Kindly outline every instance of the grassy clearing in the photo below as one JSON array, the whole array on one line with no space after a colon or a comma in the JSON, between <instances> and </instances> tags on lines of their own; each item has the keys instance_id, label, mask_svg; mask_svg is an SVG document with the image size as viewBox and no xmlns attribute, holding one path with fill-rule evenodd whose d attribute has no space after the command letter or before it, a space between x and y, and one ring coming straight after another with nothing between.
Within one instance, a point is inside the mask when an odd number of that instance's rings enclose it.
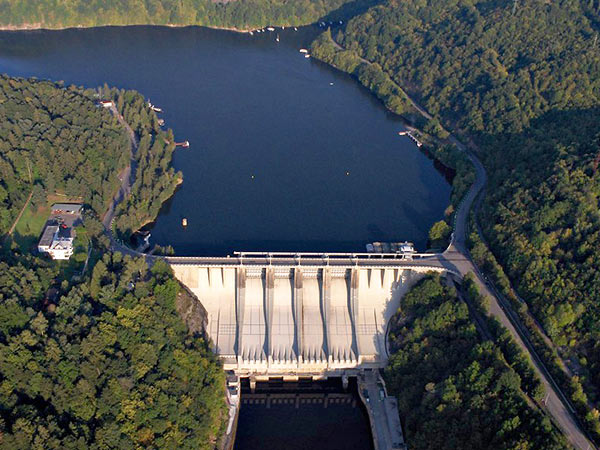
<instances>
[{"instance_id":1,"label":"grassy clearing","mask_svg":"<svg viewBox=\"0 0 600 450\"><path fill-rule=\"evenodd\" d=\"M29 204L20 219L15 228L14 235L15 240L19 246L24 252L36 244L42 231L50 212L50 207L46 206L35 209Z\"/></svg>"}]
</instances>

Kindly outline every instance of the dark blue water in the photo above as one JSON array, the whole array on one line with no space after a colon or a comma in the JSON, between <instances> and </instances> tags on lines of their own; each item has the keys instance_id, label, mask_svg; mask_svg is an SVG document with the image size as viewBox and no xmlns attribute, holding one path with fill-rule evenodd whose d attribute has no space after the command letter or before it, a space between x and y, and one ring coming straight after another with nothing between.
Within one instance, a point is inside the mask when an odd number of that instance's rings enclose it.
<instances>
[{"instance_id":1,"label":"dark blue water","mask_svg":"<svg viewBox=\"0 0 600 450\"><path fill-rule=\"evenodd\" d=\"M423 250L430 225L441 218L449 200L450 188L428 159L407 138L396 135L403 125L353 79L300 54L297 49L307 46L317 31L313 29L279 31L281 42L275 42L275 33L250 35L197 28L172 29L156 27L138 27L59 31L0 33L0 71L13 75L58 79L91 88L103 84L137 89L165 110L162 116L179 140L189 140L192 147L175 152L174 167L183 172L184 182L152 227L152 243L171 244L179 254L225 253L233 250L344 251L363 251L366 243L376 240L413 240ZM180 225L184 216L189 222L186 230Z\"/></svg>"},{"instance_id":2,"label":"dark blue water","mask_svg":"<svg viewBox=\"0 0 600 450\"><path fill-rule=\"evenodd\" d=\"M347 390L343 390L339 379L316 382L306 385L294 383L282 383L276 386L258 382L254 396L242 379L242 402L239 415L234 450L373 450L373 442L367 413L358 395L356 379L350 377L350 382ZM333 398L331 393L343 393L345 398ZM318 398L319 395L327 395L329 399ZM312 394L317 398L305 399ZM295 395L301 398L294 399Z\"/></svg>"}]
</instances>

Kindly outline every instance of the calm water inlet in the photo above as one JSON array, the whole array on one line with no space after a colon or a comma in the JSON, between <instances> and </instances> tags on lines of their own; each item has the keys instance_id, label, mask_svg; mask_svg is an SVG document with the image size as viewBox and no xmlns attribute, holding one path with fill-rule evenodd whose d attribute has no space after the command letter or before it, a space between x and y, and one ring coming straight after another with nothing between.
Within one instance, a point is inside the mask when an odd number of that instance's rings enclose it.
<instances>
[{"instance_id":1,"label":"calm water inlet","mask_svg":"<svg viewBox=\"0 0 600 450\"><path fill-rule=\"evenodd\" d=\"M0 32L0 71L11 75L54 79L88 87L105 84L139 90L164 111L161 115L179 141L190 140L190 149L176 149L173 165L184 174L184 183L162 211L152 229L152 243L173 245L179 255L222 254L235 250L294 251L364 251L366 243L377 240L411 240L423 251L430 225L441 218L449 200L450 188L428 158L407 138L396 133L403 129L399 119L391 114L353 79L297 52L316 36L317 29L279 31L280 43L275 42L275 32L250 35L192 27L180 29L153 27L108 28L86 30ZM181 227L184 216L189 226Z\"/></svg>"},{"instance_id":2,"label":"calm water inlet","mask_svg":"<svg viewBox=\"0 0 600 450\"><path fill-rule=\"evenodd\" d=\"M307 384L284 382L257 383L255 392L250 391L247 379L242 379L241 405L238 422L234 450L373 450L373 444L367 412L362 404L357 391L356 379L351 377L348 388L344 390L340 379L333 378L325 381L315 381Z\"/></svg>"}]
</instances>

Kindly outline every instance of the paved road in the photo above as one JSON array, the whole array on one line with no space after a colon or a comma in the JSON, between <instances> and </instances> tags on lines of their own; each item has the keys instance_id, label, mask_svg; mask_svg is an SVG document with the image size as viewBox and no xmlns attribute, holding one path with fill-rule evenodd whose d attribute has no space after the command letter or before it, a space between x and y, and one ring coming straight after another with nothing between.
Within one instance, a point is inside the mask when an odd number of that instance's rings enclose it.
<instances>
[{"instance_id":1,"label":"paved road","mask_svg":"<svg viewBox=\"0 0 600 450\"><path fill-rule=\"evenodd\" d=\"M489 287L484 281L482 274L471 261L466 243L468 228L468 218L475 199L484 188L487 182L487 174L480 160L463 144L451 134L448 139L467 155L475 168L476 178L474 183L457 209L451 243L441 259L444 265L457 271L463 276L469 273L474 273L480 292L490 298L490 314L498 319L509 331L520 347L529 354L547 392L546 409L574 447L583 450L595 448L587 438L573 414L572 408L567 398L554 381L533 347L529 341L523 327L518 318L504 302L503 297ZM432 117L418 103L404 92L413 106L426 118ZM371 62L364 60L367 64Z\"/></svg>"},{"instance_id":2,"label":"paved road","mask_svg":"<svg viewBox=\"0 0 600 450\"><path fill-rule=\"evenodd\" d=\"M487 176L482 164L462 143L452 137L452 141L458 148L466 153L474 165L476 173L476 180L460 205L455 215L454 231L451 244L443 254L444 258L452 264L456 270L464 276L468 273L476 274L475 280L481 293L490 299L489 313L499 320L509 331L518 344L530 357L539 376L547 392L546 409L574 447L583 450L595 448L589 441L576 420L569 402L551 376L528 339L525 331L518 318L505 303L504 298L484 282L484 278L479 270L471 261L466 244L466 238L468 230L468 219L469 213L477 196L484 188L487 181Z\"/></svg>"},{"instance_id":3,"label":"paved road","mask_svg":"<svg viewBox=\"0 0 600 450\"><path fill-rule=\"evenodd\" d=\"M112 232L112 222L115 216L117 207L130 193L132 185L134 181L136 164L135 157L138 146L138 141L133 131L129 125L113 104L109 109L119 122L126 130L130 140L131 145L130 158L130 164L120 173L121 185L117 193L111 202L108 210L104 216L102 222L110 237L113 241Z\"/></svg>"},{"instance_id":4,"label":"paved road","mask_svg":"<svg viewBox=\"0 0 600 450\"><path fill-rule=\"evenodd\" d=\"M366 407L369 417L375 450L382 450L406 448L403 441L401 426L399 422L398 411L395 402L393 408L386 407L386 402L390 401L382 387L379 372L375 370L370 370L360 373L358 383L359 393ZM388 417L388 414L393 414L395 417ZM390 430L390 423L392 427L398 429Z\"/></svg>"},{"instance_id":5,"label":"paved road","mask_svg":"<svg viewBox=\"0 0 600 450\"><path fill-rule=\"evenodd\" d=\"M469 213L477 196L485 187L487 180L485 169L477 157L452 135L448 139L468 156L475 168L476 179L456 211L454 227L451 243L443 254L412 260L396 260L384 258L330 258L325 262L332 266L341 266L353 265L375 267L397 266L399 262L405 267L425 267L438 268L443 267L462 276L474 272L476 282L482 294L490 298L489 312L507 328L520 347L530 356L547 392L546 409L573 445L577 448L583 450L594 448L588 440L575 419L567 399L553 380L524 333L517 317L511 313L509 308L505 309L502 297L486 285L482 275L470 259L466 243ZM249 265L267 265L274 262L284 265L323 265L323 258L304 259L300 262L294 258L242 258L238 257L225 258L165 258L170 263L180 264ZM110 226L117 205L128 195L131 181L129 173L123 180L122 185L103 221L104 225L111 240L112 248L133 256L144 256L151 260L157 257L136 252L116 242L110 230ZM127 130L132 142L132 162L137 143L133 132L113 106L112 111ZM414 99L407 95L408 99L423 116L431 117Z\"/></svg>"}]
</instances>

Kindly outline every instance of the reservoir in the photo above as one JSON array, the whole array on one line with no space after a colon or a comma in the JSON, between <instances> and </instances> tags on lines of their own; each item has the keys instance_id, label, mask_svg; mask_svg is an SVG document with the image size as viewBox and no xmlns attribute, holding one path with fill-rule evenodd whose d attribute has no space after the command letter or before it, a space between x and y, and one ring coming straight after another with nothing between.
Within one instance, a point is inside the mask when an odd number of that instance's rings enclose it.
<instances>
[{"instance_id":1,"label":"reservoir","mask_svg":"<svg viewBox=\"0 0 600 450\"><path fill-rule=\"evenodd\" d=\"M190 148L177 148L172 165L183 173L184 182L151 227L151 243L173 246L178 255L221 255L235 251L364 251L367 242L411 240L420 251L426 248L428 227L441 218L449 202L450 187L432 163L406 136L397 136L403 128L400 118L387 112L375 98L350 77L301 54L320 30L315 27L249 34L199 28L129 27L110 27L85 30L0 32L0 71L15 76L47 78L92 88L104 84L138 90L164 111L158 115L172 128L178 141L190 140ZM182 227L182 218L187 218L187 228Z\"/></svg>"}]
</instances>

